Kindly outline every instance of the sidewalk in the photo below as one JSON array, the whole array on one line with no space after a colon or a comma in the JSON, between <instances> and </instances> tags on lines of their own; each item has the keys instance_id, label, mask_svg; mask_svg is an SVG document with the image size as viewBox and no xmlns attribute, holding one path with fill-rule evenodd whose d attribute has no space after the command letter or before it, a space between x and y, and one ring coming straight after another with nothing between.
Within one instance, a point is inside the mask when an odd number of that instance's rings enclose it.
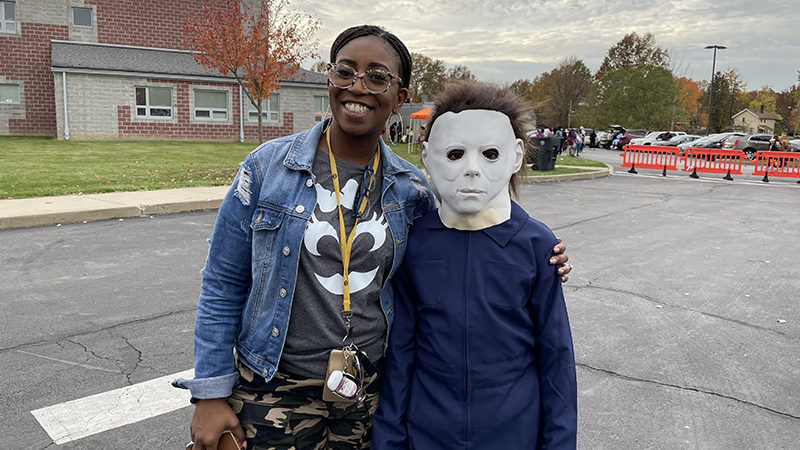
<instances>
[{"instance_id":1,"label":"sidewalk","mask_svg":"<svg viewBox=\"0 0 800 450\"><path fill-rule=\"evenodd\" d=\"M149 191L123 192L86 195L75 195L5 200L0 201L0 230L101 220L117 218L136 217L160 214L168 214L196 210L206 210L218 208L230 186L219 186Z\"/></svg>"},{"instance_id":2,"label":"sidewalk","mask_svg":"<svg viewBox=\"0 0 800 450\"><path fill-rule=\"evenodd\" d=\"M209 210L218 208L230 186L219 186L147 191L125 192L84 195L74 195L5 200L0 200L0 230L43 226L120 218L168 214L199 210ZM592 172L558 175L548 175L523 178L523 182L538 182L567 181L600 177L610 175L614 170L608 165L607 168L580 167L586 169L598 169Z\"/></svg>"}]
</instances>

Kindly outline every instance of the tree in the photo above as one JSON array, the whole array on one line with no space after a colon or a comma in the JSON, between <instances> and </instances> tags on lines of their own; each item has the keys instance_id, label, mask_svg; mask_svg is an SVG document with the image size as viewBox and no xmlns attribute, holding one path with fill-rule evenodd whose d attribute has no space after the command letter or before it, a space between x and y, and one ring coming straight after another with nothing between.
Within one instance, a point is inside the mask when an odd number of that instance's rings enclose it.
<instances>
[{"instance_id":1,"label":"tree","mask_svg":"<svg viewBox=\"0 0 800 450\"><path fill-rule=\"evenodd\" d=\"M319 44L311 39L321 25L319 21L304 13L286 10L289 0L263 0L254 7L255 2L244 0L217 0L191 13L183 27L184 35L183 45L194 52L195 60L206 69L215 70L226 76L233 76L258 112L258 141L263 142L262 102L270 97L272 92L279 89L283 80L291 79L300 68L300 63L306 58L313 58L317 56L314 50Z\"/></svg>"},{"instance_id":2,"label":"tree","mask_svg":"<svg viewBox=\"0 0 800 450\"><path fill-rule=\"evenodd\" d=\"M439 86L440 78L446 75L446 68L444 62L440 60L436 60L418 53L411 53L412 63L412 75L409 90L414 100L421 101L423 96L433 94Z\"/></svg>"},{"instance_id":3,"label":"tree","mask_svg":"<svg viewBox=\"0 0 800 450\"><path fill-rule=\"evenodd\" d=\"M325 74L327 75L328 73L328 69L327 62L322 59L319 59L315 61L310 70L314 72Z\"/></svg>"},{"instance_id":4,"label":"tree","mask_svg":"<svg viewBox=\"0 0 800 450\"><path fill-rule=\"evenodd\" d=\"M782 120L782 116L777 112L776 94L770 85L764 85L753 100L749 104L749 109L753 111L760 111L762 107L764 111L774 114L779 120Z\"/></svg>"},{"instance_id":5,"label":"tree","mask_svg":"<svg viewBox=\"0 0 800 450\"><path fill-rule=\"evenodd\" d=\"M598 80L607 72L621 68L630 69L642 64L650 64L659 67L667 68L669 64L669 55L668 51L656 45L654 36L649 32L643 36L639 36L635 31L623 37L617 44L616 44L609 49L599 69L595 76Z\"/></svg>"},{"instance_id":6,"label":"tree","mask_svg":"<svg viewBox=\"0 0 800 450\"><path fill-rule=\"evenodd\" d=\"M585 105L576 114L576 120L595 129L603 129L612 124L620 124L628 128L665 129L671 125L671 106L676 95L676 84L671 72L667 69L649 64L641 64L630 69L620 68L607 72L593 84L591 93L587 97Z\"/></svg>"},{"instance_id":7,"label":"tree","mask_svg":"<svg viewBox=\"0 0 800 450\"><path fill-rule=\"evenodd\" d=\"M572 114L585 99L591 88L591 72L580 59L572 56L562 61L557 68L550 72L545 79L545 86L550 95L550 100L543 109L544 118L555 124L570 127L572 123Z\"/></svg>"},{"instance_id":8,"label":"tree","mask_svg":"<svg viewBox=\"0 0 800 450\"><path fill-rule=\"evenodd\" d=\"M684 123L686 131L693 130L699 130L701 123L702 112L700 107L703 94L699 83L689 78L682 77L677 79L678 90L677 99L678 99L673 116L675 121Z\"/></svg>"}]
</instances>

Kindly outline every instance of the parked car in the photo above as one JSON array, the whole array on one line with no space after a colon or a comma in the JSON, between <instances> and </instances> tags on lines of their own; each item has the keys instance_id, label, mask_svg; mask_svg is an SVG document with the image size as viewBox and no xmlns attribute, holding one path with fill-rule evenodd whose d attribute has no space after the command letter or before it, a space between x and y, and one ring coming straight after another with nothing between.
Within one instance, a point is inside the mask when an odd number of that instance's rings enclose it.
<instances>
[{"instance_id":1,"label":"parked car","mask_svg":"<svg viewBox=\"0 0 800 450\"><path fill-rule=\"evenodd\" d=\"M699 148L718 149L722 149L725 140L733 137L734 139L745 135L742 133L737 133L727 132L725 133L712 134L692 142L682 144L678 146L682 154L684 153L687 148Z\"/></svg>"},{"instance_id":2,"label":"parked car","mask_svg":"<svg viewBox=\"0 0 800 450\"><path fill-rule=\"evenodd\" d=\"M659 145L666 146L679 146L680 144L694 142L702 137L698 135L690 135L684 134L680 135L674 137L668 141Z\"/></svg>"},{"instance_id":3,"label":"parked car","mask_svg":"<svg viewBox=\"0 0 800 450\"><path fill-rule=\"evenodd\" d=\"M624 146L629 144L632 139L639 138L645 136L650 130L636 129L632 130L625 130L625 131L621 139L616 143L616 148L621 150Z\"/></svg>"},{"instance_id":4,"label":"parked car","mask_svg":"<svg viewBox=\"0 0 800 450\"><path fill-rule=\"evenodd\" d=\"M727 139L722 147L726 149L742 150L750 161L754 159L756 151L769 151L771 134L757 133L759 134L749 134L733 139Z\"/></svg>"},{"instance_id":5,"label":"parked car","mask_svg":"<svg viewBox=\"0 0 800 450\"><path fill-rule=\"evenodd\" d=\"M614 139L615 135L614 131L609 130L607 131L603 131L598 134L597 142L599 147L609 149L611 144Z\"/></svg>"},{"instance_id":6,"label":"parked car","mask_svg":"<svg viewBox=\"0 0 800 450\"><path fill-rule=\"evenodd\" d=\"M800 139L795 139L788 141L788 151L795 152L800 152Z\"/></svg>"},{"instance_id":7,"label":"parked car","mask_svg":"<svg viewBox=\"0 0 800 450\"><path fill-rule=\"evenodd\" d=\"M679 135L685 135L685 132L677 131L655 131L649 133L641 138L636 138L631 140L630 143L632 145L664 145L664 143L675 137Z\"/></svg>"}]
</instances>

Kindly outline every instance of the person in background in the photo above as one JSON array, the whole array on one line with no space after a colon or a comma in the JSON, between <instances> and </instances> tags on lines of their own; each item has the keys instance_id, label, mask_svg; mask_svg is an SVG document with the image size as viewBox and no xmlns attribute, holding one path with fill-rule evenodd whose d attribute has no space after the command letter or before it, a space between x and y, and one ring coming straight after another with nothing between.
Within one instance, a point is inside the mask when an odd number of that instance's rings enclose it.
<instances>
[{"instance_id":1,"label":"person in background","mask_svg":"<svg viewBox=\"0 0 800 450\"><path fill-rule=\"evenodd\" d=\"M597 147L597 135L595 130L592 130L589 136L590 141L589 142L589 149L593 149Z\"/></svg>"}]
</instances>

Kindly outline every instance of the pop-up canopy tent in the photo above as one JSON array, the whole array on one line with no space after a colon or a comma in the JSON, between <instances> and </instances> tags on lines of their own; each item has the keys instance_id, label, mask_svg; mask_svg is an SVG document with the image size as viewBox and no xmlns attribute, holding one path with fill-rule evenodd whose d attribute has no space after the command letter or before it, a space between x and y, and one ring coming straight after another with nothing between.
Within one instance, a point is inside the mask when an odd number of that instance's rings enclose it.
<instances>
[{"instance_id":1,"label":"pop-up canopy tent","mask_svg":"<svg viewBox=\"0 0 800 450\"><path fill-rule=\"evenodd\" d=\"M411 121L410 127L413 133L413 136L419 137L421 132L421 128L424 122L428 120L432 111L430 107L426 107L410 115ZM409 139L407 143L408 152L410 151L410 147L414 139Z\"/></svg>"}]
</instances>

